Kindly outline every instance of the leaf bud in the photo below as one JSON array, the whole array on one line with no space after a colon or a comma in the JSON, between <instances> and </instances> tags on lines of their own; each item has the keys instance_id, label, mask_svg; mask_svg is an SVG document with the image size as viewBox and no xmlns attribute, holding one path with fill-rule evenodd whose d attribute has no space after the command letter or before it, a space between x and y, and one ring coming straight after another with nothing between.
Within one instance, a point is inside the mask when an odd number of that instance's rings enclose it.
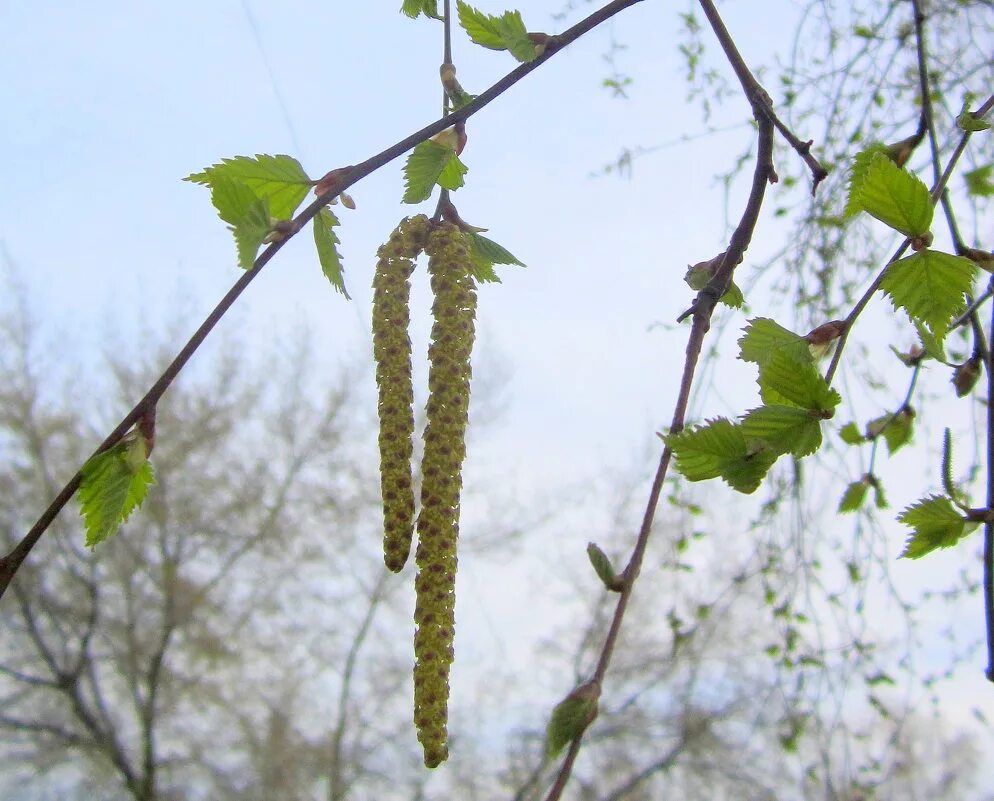
<instances>
[{"instance_id":1,"label":"leaf bud","mask_svg":"<svg viewBox=\"0 0 994 801\"><path fill-rule=\"evenodd\" d=\"M977 383L981 373L981 360L980 356L975 354L969 359L955 368L951 381L954 386L957 397L963 397L969 394Z\"/></svg>"},{"instance_id":2,"label":"leaf bud","mask_svg":"<svg viewBox=\"0 0 994 801\"><path fill-rule=\"evenodd\" d=\"M547 728L546 743L546 752L549 757L555 757L571 742L581 736L590 723L596 718L601 688L597 681L589 681L575 689L554 708Z\"/></svg>"},{"instance_id":3,"label":"leaf bud","mask_svg":"<svg viewBox=\"0 0 994 801\"><path fill-rule=\"evenodd\" d=\"M811 331L803 338L808 342L811 355L816 359L822 358L830 351L833 344L843 333L847 327L845 321L835 320L822 324Z\"/></svg>"},{"instance_id":4,"label":"leaf bud","mask_svg":"<svg viewBox=\"0 0 994 801\"><path fill-rule=\"evenodd\" d=\"M968 247L961 247L958 254L970 260L989 273L994 273L994 252L990 252L980 249Z\"/></svg>"},{"instance_id":5,"label":"leaf bud","mask_svg":"<svg viewBox=\"0 0 994 801\"><path fill-rule=\"evenodd\" d=\"M608 590L615 592L622 592L625 586L625 581L623 577L616 574L606 554L595 543L589 542L587 548L587 555L597 575Z\"/></svg>"}]
</instances>

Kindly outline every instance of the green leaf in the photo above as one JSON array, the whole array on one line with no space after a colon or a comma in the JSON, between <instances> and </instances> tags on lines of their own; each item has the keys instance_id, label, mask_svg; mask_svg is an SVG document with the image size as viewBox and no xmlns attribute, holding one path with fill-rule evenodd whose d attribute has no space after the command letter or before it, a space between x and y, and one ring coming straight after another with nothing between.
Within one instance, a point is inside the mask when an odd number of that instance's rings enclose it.
<instances>
[{"instance_id":1,"label":"green leaf","mask_svg":"<svg viewBox=\"0 0 994 801\"><path fill-rule=\"evenodd\" d=\"M464 177L468 169L453 152L453 157L446 163L438 177L437 182L442 188L449 190L456 190L464 186Z\"/></svg>"},{"instance_id":2,"label":"green leaf","mask_svg":"<svg viewBox=\"0 0 994 801\"><path fill-rule=\"evenodd\" d=\"M947 358L944 349L943 339L937 337L923 325L917 321L912 321L919 335L922 347L927 356L943 363L947 363Z\"/></svg>"},{"instance_id":3,"label":"green leaf","mask_svg":"<svg viewBox=\"0 0 994 801\"><path fill-rule=\"evenodd\" d=\"M941 344L953 318L964 305L964 293L970 291L977 271L977 265L966 258L924 248L917 253L888 265L880 287L890 298L895 307L904 309L913 322L924 324Z\"/></svg>"},{"instance_id":4,"label":"green leaf","mask_svg":"<svg viewBox=\"0 0 994 801\"><path fill-rule=\"evenodd\" d=\"M510 11L503 14L498 21L498 28L504 47L520 62L529 62L535 59L537 55L537 49L535 43L529 38L527 30L523 22L520 12L516 11Z\"/></svg>"},{"instance_id":5,"label":"green leaf","mask_svg":"<svg viewBox=\"0 0 994 801\"><path fill-rule=\"evenodd\" d=\"M994 181L992 181L992 175L994 175L994 162L977 168L963 174L969 193L974 196L985 197L994 196Z\"/></svg>"},{"instance_id":6,"label":"green leaf","mask_svg":"<svg viewBox=\"0 0 994 801\"><path fill-rule=\"evenodd\" d=\"M315 243L323 273L329 280L337 291L344 295L346 299L351 299L344 285L342 262L336 246L341 243L333 229L340 224L338 218L326 207L317 214L313 221L313 231Z\"/></svg>"},{"instance_id":7,"label":"green leaf","mask_svg":"<svg viewBox=\"0 0 994 801\"><path fill-rule=\"evenodd\" d=\"M991 123L972 114L966 105L965 105L956 119L957 126L963 131L973 133L981 132L991 128Z\"/></svg>"},{"instance_id":8,"label":"green leaf","mask_svg":"<svg viewBox=\"0 0 994 801\"><path fill-rule=\"evenodd\" d=\"M741 308L745 302L744 296L740 288L732 281L730 281L728 288L718 301L732 308Z\"/></svg>"},{"instance_id":9,"label":"green leaf","mask_svg":"<svg viewBox=\"0 0 994 801\"><path fill-rule=\"evenodd\" d=\"M498 17L481 12L462 0L458 0L457 6L459 22L474 42L489 49L498 50L508 50L520 62L530 62L538 55L535 43L531 41L519 11L508 11Z\"/></svg>"},{"instance_id":10,"label":"green leaf","mask_svg":"<svg viewBox=\"0 0 994 801\"><path fill-rule=\"evenodd\" d=\"M724 418L717 418L702 426L665 437L666 444L673 450L679 472L690 481L699 481L720 477L736 490L746 494L753 492L759 486L769 469L779 456L761 441L748 442L740 427Z\"/></svg>"},{"instance_id":11,"label":"green leaf","mask_svg":"<svg viewBox=\"0 0 994 801\"><path fill-rule=\"evenodd\" d=\"M849 484L838 506L838 512L843 513L855 511L861 508L864 502L869 486L867 482L862 479Z\"/></svg>"},{"instance_id":12,"label":"green leaf","mask_svg":"<svg viewBox=\"0 0 994 801\"><path fill-rule=\"evenodd\" d=\"M914 530L900 558L917 559L936 549L953 547L974 528L968 528L965 519L953 505L949 498L944 496L931 496L905 509L897 519Z\"/></svg>"},{"instance_id":13,"label":"green leaf","mask_svg":"<svg viewBox=\"0 0 994 801\"><path fill-rule=\"evenodd\" d=\"M888 448L888 453L892 454L912 440L914 415L910 410L906 409L892 416L882 432Z\"/></svg>"},{"instance_id":14,"label":"green leaf","mask_svg":"<svg viewBox=\"0 0 994 801\"><path fill-rule=\"evenodd\" d=\"M240 209L238 218L232 216L233 224L229 227L235 238L239 266L245 269L252 268L259 248L271 230L271 218L267 199L246 195L247 186L219 177L212 191L212 199L221 194L221 205L230 213L235 208L233 198L251 201L244 209Z\"/></svg>"},{"instance_id":15,"label":"green leaf","mask_svg":"<svg viewBox=\"0 0 994 801\"><path fill-rule=\"evenodd\" d=\"M562 701L554 709L547 728L546 739L546 753L551 758L555 758L564 748L581 735L597 715L600 687L597 682L588 682L575 689Z\"/></svg>"},{"instance_id":16,"label":"green leaf","mask_svg":"<svg viewBox=\"0 0 994 801\"><path fill-rule=\"evenodd\" d=\"M846 205L843 214L843 219L854 216L863 210L860 199L862 186L871 163L877 154L886 154L886 145L875 143L859 153L854 158L850 170L849 187Z\"/></svg>"},{"instance_id":17,"label":"green leaf","mask_svg":"<svg viewBox=\"0 0 994 801\"><path fill-rule=\"evenodd\" d=\"M437 0L403 0L401 12L410 18L415 19L421 14L433 19L439 20L443 19L438 13L437 4Z\"/></svg>"},{"instance_id":18,"label":"green leaf","mask_svg":"<svg viewBox=\"0 0 994 801\"><path fill-rule=\"evenodd\" d=\"M500 19L477 10L462 0L458 0L457 5L459 23L475 43L487 48L497 50L502 50L506 49L500 28Z\"/></svg>"},{"instance_id":19,"label":"green leaf","mask_svg":"<svg viewBox=\"0 0 994 801\"><path fill-rule=\"evenodd\" d=\"M820 411L829 417L841 400L839 393L831 388L812 363L809 355L807 361L801 361L781 350L768 359L760 369L758 381L762 399L769 404L786 401L788 405L794 405L804 409Z\"/></svg>"},{"instance_id":20,"label":"green leaf","mask_svg":"<svg viewBox=\"0 0 994 801\"><path fill-rule=\"evenodd\" d=\"M462 176L467 170L459 161L453 149L432 140L426 140L415 147L408 159L404 168L406 187L403 203L419 203L430 197L437 183L441 183L443 172L446 172L444 188L452 189L462 186ZM455 160L456 166L449 168Z\"/></svg>"},{"instance_id":21,"label":"green leaf","mask_svg":"<svg viewBox=\"0 0 994 801\"><path fill-rule=\"evenodd\" d=\"M799 458L814 453L821 444L822 438L819 419L813 416L807 409L776 405L768 405L749 411L739 423L746 440L763 440L778 454L790 453Z\"/></svg>"},{"instance_id":22,"label":"green leaf","mask_svg":"<svg viewBox=\"0 0 994 801\"><path fill-rule=\"evenodd\" d=\"M864 442L865 438L859 430L855 422L849 422L839 432L842 440L849 445L858 445Z\"/></svg>"},{"instance_id":23,"label":"green leaf","mask_svg":"<svg viewBox=\"0 0 994 801\"><path fill-rule=\"evenodd\" d=\"M496 242L475 232L466 232L464 236L470 248L470 254L473 264L473 274L475 279L481 282L499 282L500 280L494 269L494 264L504 264L515 265L524 267L525 265L512 254Z\"/></svg>"},{"instance_id":24,"label":"green leaf","mask_svg":"<svg viewBox=\"0 0 994 801\"><path fill-rule=\"evenodd\" d=\"M86 532L86 547L92 547L98 545L117 532L120 526L143 501L151 484L155 483L153 470L148 461L144 440L137 435L93 457L85 463L81 470L81 481L78 494Z\"/></svg>"},{"instance_id":25,"label":"green leaf","mask_svg":"<svg viewBox=\"0 0 994 801\"><path fill-rule=\"evenodd\" d=\"M928 189L920 179L910 172L897 166L884 152L872 153L857 182L855 171L851 184L848 208L854 204L885 224L910 237L917 237L928 233L933 214L933 207Z\"/></svg>"},{"instance_id":26,"label":"green leaf","mask_svg":"<svg viewBox=\"0 0 994 801\"><path fill-rule=\"evenodd\" d=\"M872 482L872 486L874 491L874 495L875 507L878 509L885 509L889 506L883 488L879 482L879 481L874 478Z\"/></svg>"},{"instance_id":27,"label":"green leaf","mask_svg":"<svg viewBox=\"0 0 994 801\"><path fill-rule=\"evenodd\" d=\"M196 183L209 186L213 188L219 179L226 179L246 185L259 198L268 200L270 214L278 220L290 219L311 188L312 182L297 160L287 155L273 156L261 154L254 157L239 156L224 160L184 179Z\"/></svg>"},{"instance_id":28,"label":"green leaf","mask_svg":"<svg viewBox=\"0 0 994 801\"><path fill-rule=\"evenodd\" d=\"M587 551L588 557L597 575L608 590L618 592L622 591L624 587L624 579L616 573L609 559L602 549L594 543L590 542L587 547Z\"/></svg>"},{"instance_id":29,"label":"green leaf","mask_svg":"<svg viewBox=\"0 0 994 801\"><path fill-rule=\"evenodd\" d=\"M812 361L808 343L803 337L784 328L769 318L757 318L749 321L744 334L739 340L741 360L763 365L776 354L782 351L793 358L802 361Z\"/></svg>"}]
</instances>

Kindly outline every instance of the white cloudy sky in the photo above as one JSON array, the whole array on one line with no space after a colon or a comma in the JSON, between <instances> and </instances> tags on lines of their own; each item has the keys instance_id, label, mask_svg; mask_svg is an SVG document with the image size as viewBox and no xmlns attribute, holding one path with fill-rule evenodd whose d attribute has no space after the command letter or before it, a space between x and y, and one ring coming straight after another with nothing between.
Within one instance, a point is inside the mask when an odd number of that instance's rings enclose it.
<instances>
[{"instance_id":1,"label":"white cloudy sky","mask_svg":"<svg viewBox=\"0 0 994 801\"><path fill-rule=\"evenodd\" d=\"M395 11L399 3L345 3L334 0L68 3L41 0L0 4L0 29L5 30L0 87L0 243L44 325L65 335L66 358L96 364L108 329L128 332L175 317L173 304L182 303L191 330L238 275L231 238L214 213L207 191L179 179L223 157L261 152L294 154L312 176L368 157L438 116L439 26L407 19ZM672 323L692 297L680 280L687 264L709 258L725 246L725 192L711 177L750 141L747 128L668 147L639 162L632 181L590 177L626 145L666 143L706 130L698 105L686 100L676 12L669 4L643 2L560 54L468 123L467 185L453 197L464 219L482 226L530 267L504 269L503 284L480 290L478 373L507 372L505 427L478 452L497 471L511 464L522 483L554 476L574 480L636 464L670 414L683 357L684 333L655 326ZM251 287L223 328L256 343L306 324L328 364L348 362L369 348L369 286L376 247L404 214L433 209L401 206L401 165L399 160L352 188L358 210L342 212L340 234L351 304L334 293L321 274L309 235L289 244ZM796 6L781 1L771 13L757 13L755 3L723 4L723 12L750 63L770 63L773 43L786 40L796 18ZM473 48L457 32L454 55L460 80L470 92L479 92L515 65L508 55ZM720 387L720 397L702 406L708 414L738 412L756 403L753 376L744 370ZM598 87L610 69L603 58L613 38L629 47L618 55L623 69L637 79L626 102ZM556 29L561 0L526 3L525 18L531 29ZM715 126L738 124L748 116L745 102L734 97L714 115ZM774 250L769 214L762 221L751 259ZM986 690L977 670L959 688L963 698ZM422 321L428 318L424 290L415 290ZM479 1L484 11L501 11L502 3ZM581 560L587 533L581 533L575 551ZM923 486L920 467L908 494ZM918 581L913 567L902 567L908 581ZM415 342L424 348L426 322Z\"/></svg>"}]
</instances>

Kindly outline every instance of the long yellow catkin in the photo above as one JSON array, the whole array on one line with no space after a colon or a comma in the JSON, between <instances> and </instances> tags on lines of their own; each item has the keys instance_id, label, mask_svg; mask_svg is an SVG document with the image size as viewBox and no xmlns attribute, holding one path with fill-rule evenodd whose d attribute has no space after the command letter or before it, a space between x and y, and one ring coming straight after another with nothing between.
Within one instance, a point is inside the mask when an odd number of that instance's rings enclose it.
<instances>
[{"instance_id":1,"label":"long yellow catkin","mask_svg":"<svg viewBox=\"0 0 994 801\"><path fill-rule=\"evenodd\" d=\"M447 713L449 669L453 659L456 557L462 477L471 377L470 359L475 335L476 288L470 272L470 256L463 236L456 226L443 222L430 233L426 244L434 301L432 309L434 320L429 351L429 394L422 466L421 510L417 522L418 533L415 624L415 722L427 767L435 767L447 758Z\"/></svg>"},{"instance_id":2,"label":"long yellow catkin","mask_svg":"<svg viewBox=\"0 0 994 801\"><path fill-rule=\"evenodd\" d=\"M380 422L379 444L381 464L381 488L384 516L384 562L391 571L400 572L408 558L413 534L415 509L411 463L413 448L413 391L409 326L410 277L417 257L424 247L430 223L425 215L402 221L378 251L378 259L373 282L373 345L378 391L378 410Z\"/></svg>"}]
</instances>

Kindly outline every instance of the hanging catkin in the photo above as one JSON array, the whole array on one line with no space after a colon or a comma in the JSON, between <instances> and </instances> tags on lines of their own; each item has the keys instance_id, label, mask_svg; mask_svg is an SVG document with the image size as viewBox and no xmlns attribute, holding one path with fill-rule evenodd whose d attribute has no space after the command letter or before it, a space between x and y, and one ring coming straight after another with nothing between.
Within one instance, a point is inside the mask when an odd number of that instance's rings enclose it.
<instances>
[{"instance_id":1,"label":"hanging catkin","mask_svg":"<svg viewBox=\"0 0 994 801\"><path fill-rule=\"evenodd\" d=\"M409 323L410 278L415 260L423 248L430 223L425 215L402 221L378 251L378 260L373 282L373 345L378 391L378 410L380 422L379 442L381 466L381 488L384 516L384 562L391 571L399 572L406 562L412 541L415 509L411 465L413 445L413 393Z\"/></svg>"},{"instance_id":2,"label":"hanging catkin","mask_svg":"<svg viewBox=\"0 0 994 801\"><path fill-rule=\"evenodd\" d=\"M449 669L453 659L456 547L471 375L470 359L475 333L476 288L470 272L470 255L460 230L450 223L441 223L428 236L426 246L434 300L432 311L434 320L429 351L429 394L422 466L421 510L417 522L418 533L415 625L415 722L427 767L435 767L447 757L447 713Z\"/></svg>"}]
</instances>

